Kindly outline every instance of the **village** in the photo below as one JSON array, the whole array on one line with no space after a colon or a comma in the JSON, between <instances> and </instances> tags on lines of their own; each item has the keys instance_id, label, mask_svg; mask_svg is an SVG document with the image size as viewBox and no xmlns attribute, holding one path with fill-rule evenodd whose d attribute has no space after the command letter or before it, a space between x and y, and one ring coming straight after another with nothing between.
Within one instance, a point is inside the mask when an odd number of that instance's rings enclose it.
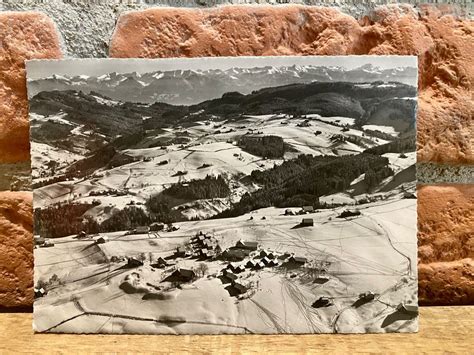
<instances>
[{"instance_id":1,"label":"village","mask_svg":"<svg viewBox=\"0 0 474 355\"><path fill-rule=\"evenodd\" d=\"M301 248L283 248L272 242L273 247L264 240L260 241L250 235L246 238L228 238L229 228L223 226L222 231L205 225L203 229L189 229L185 226L191 222L171 226L140 226L128 231L106 235L102 234L88 235L83 232L71 237L67 243L86 244L108 257L106 263L109 275L116 275L116 287L127 297L137 297L146 302L166 302L163 304L176 304L176 297L181 297L198 288L200 293L216 292L220 295L221 290L243 307L248 302L262 304L261 295L269 291L268 280L276 278L286 288L316 288L317 292L308 293L298 290L299 296L292 295L302 302L301 306L322 313L335 332L344 324L343 314L349 314L348 309L364 314L372 307L378 308L386 302L387 292L370 286L370 282L364 282L365 286L358 286L348 294L341 281L348 282L338 269L340 263L330 251L319 253L298 252ZM250 225L262 225L268 223L278 223L282 220L292 220L286 225L294 227L288 229L300 233L311 232L315 226L324 234L324 220L332 219L327 212L318 211L311 206L304 206L299 209L284 209L279 211L277 216L268 210L240 218ZM55 273L45 282L35 282L35 296L39 302L43 298L56 298L56 293L66 285L70 274ZM414 302L398 297L393 305L395 323L402 319L409 321L417 317L418 308ZM35 241L37 250L51 250L58 246L62 248L64 242L53 243L48 239L37 237ZM340 208L335 216L345 221L360 217L360 211ZM157 253L140 245L159 245L164 240L170 241L169 248L161 248ZM405 286L406 281L397 281L395 288L388 293L399 293L405 287L411 287L411 281Z\"/></svg>"},{"instance_id":2,"label":"village","mask_svg":"<svg viewBox=\"0 0 474 355\"><path fill-rule=\"evenodd\" d=\"M210 269L205 263L212 261L219 261L227 264L215 276L221 280L232 297L241 296L251 292L255 282L248 281L249 272L255 272L261 270L281 267L287 270L293 270L292 277L296 276L295 270L308 266L308 259L288 252L278 252L263 248L255 241L240 240L233 246L223 249L215 237L200 231L185 243L168 255L156 258L150 257L147 261L146 257L128 256L118 257L112 256L109 262L118 263L126 262L122 267L130 269L148 266L154 269L160 269L164 271L163 283L171 283L168 288L180 287L182 283L188 283L196 280L199 276L203 277ZM139 226L125 233L125 235L146 235L150 238L160 238L159 232L170 232L177 231L178 227L171 225L166 226L156 222L148 226ZM83 231L72 238L76 240L90 241L97 245L104 244L110 242L109 237L96 234L88 234ZM285 209L285 216L302 215L316 212L313 206L303 206L299 211L295 212L291 209ZM54 247L54 243L49 239L39 236L35 236L35 248L49 248ZM179 266L179 260L185 259L194 260L198 264L192 268L184 268ZM304 217L297 227L314 226L313 219ZM42 298L46 293L43 287L39 286L35 288L35 295ZM321 265L319 278L328 280L328 276L321 275L327 270ZM162 291L167 287L157 287ZM261 218L265 221L265 215Z\"/></svg>"}]
</instances>

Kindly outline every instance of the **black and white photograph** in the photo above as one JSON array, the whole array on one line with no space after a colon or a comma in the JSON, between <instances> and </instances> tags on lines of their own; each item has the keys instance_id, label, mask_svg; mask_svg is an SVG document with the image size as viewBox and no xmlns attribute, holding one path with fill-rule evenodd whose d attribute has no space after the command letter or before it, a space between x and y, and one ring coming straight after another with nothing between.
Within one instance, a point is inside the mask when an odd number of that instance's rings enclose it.
<instances>
[{"instance_id":1,"label":"black and white photograph","mask_svg":"<svg viewBox=\"0 0 474 355\"><path fill-rule=\"evenodd\" d=\"M417 332L418 328L417 270L416 151L417 60L414 56L290 56L176 59L131 59L35 60L27 62L34 219L34 328L35 332L68 333L165 334L280 334Z\"/></svg>"}]
</instances>

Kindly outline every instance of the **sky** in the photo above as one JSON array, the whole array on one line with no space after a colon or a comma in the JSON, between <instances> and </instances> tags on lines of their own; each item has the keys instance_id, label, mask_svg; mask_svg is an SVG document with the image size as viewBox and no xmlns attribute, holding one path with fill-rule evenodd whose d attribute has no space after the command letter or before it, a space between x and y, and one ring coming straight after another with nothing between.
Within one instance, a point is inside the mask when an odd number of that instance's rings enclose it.
<instances>
[{"instance_id":1,"label":"sky","mask_svg":"<svg viewBox=\"0 0 474 355\"><path fill-rule=\"evenodd\" d=\"M339 66L349 70L366 64L370 64L385 69L402 66L417 67L417 56L276 56L274 57L222 57L188 58L144 59L75 59L53 60L30 60L26 62L27 74L28 79L34 80L49 77L53 75L75 76L79 75L98 76L112 72L123 73L137 72L142 73L160 71L185 70L228 69L234 67L250 68L254 67L275 66L307 65L320 66Z\"/></svg>"}]
</instances>

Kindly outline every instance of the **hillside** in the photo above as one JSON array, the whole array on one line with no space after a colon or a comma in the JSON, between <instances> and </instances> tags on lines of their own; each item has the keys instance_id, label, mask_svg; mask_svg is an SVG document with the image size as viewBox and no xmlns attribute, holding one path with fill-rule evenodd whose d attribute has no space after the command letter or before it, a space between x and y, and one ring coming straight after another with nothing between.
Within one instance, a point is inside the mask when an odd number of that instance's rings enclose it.
<instances>
[{"instance_id":1,"label":"hillside","mask_svg":"<svg viewBox=\"0 0 474 355\"><path fill-rule=\"evenodd\" d=\"M31 100L33 183L44 207L71 200L82 203L103 202L93 208L98 222L103 223L128 206L135 205L146 212L139 223L159 221L174 222L188 219L233 216L263 207L276 206L284 207L319 204L319 198L345 192L360 175L369 172L354 189L354 193L361 194L377 190L388 184L387 179L400 172L381 154L414 151L413 133L415 92L413 87L398 83L313 82L306 84L294 84L261 89L246 95L231 91L216 99L189 106L179 106L162 103L140 104L119 102L94 92L61 91L41 92ZM205 178L218 177L220 194L206 193L214 182ZM413 181L410 174L402 182ZM127 226L133 223L120 217ZM112 224L111 219L103 228Z\"/></svg>"}]
</instances>

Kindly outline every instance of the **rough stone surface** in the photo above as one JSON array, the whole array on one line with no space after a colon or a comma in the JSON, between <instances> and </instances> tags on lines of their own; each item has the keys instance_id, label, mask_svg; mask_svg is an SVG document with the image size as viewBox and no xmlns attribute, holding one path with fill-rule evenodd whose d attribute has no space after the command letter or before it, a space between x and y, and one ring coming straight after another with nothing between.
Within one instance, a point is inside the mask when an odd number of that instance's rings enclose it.
<instances>
[{"instance_id":1,"label":"rough stone surface","mask_svg":"<svg viewBox=\"0 0 474 355\"><path fill-rule=\"evenodd\" d=\"M109 40L118 17L125 11L146 9L159 6L170 6L194 8L199 8L233 4L265 4L294 3L329 7L337 9L356 18L360 18L370 12L378 5L393 4L392 0L378 0L376 4L370 1L338 0L331 1L321 0L157 0L153 1L137 0L125 0L121 1L109 0L94 1L88 0L20 0L3 0L0 4L0 10L21 11L42 11L52 18L59 28L63 38L63 48L65 55L72 57L107 57ZM439 0L436 5L442 12L464 17L471 17L474 13L474 3L460 0ZM399 0L398 3L409 3L416 7L425 0Z\"/></svg>"},{"instance_id":2,"label":"rough stone surface","mask_svg":"<svg viewBox=\"0 0 474 355\"><path fill-rule=\"evenodd\" d=\"M471 97L474 79L474 21L453 18L432 7L427 7L417 12L410 6L399 5L395 7L382 7L358 21L354 18L335 9L298 6L276 7L265 6L253 7L226 7L202 10L180 9L153 9L123 14L119 19L111 42L110 57L143 57L147 58L166 57L232 56L247 55L352 55L370 54L377 55L417 55L419 59L419 84L420 90L418 120L418 160L444 163L465 164L474 164L474 134L472 120L474 113L474 102L465 98Z\"/></svg>"},{"instance_id":3,"label":"rough stone surface","mask_svg":"<svg viewBox=\"0 0 474 355\"><path fill-rule=\"evenodd\" d=\"M9 307L28 306L32 304L33 299L32 290L33 282L32 278L33 270L33 265L32 250L33 246L32 229L32 194L28 192L0 192L0 301L0 306Z\"/></svg>"},{"instance_id":4,"label":"rough stone surface","mask_svg":"<svg viewBox=\"0 0 474 355\"><path fill-rule=\"evenodd\" d=\"M60 58L61 54L59 46L59 38L54 23L44 14L38 13L2 12L0 16L0 163L10 163L29 160L29 140L28 109L24 63L26 59Z\"/></svg>"},{"instance_id":5,"label":"rough stone surface","mask_svg":"<svg viewBox=\"0 0 474 355\"><path fill-rule=\"evenodd\" d=\"M417 164L417 182L420 184L438 184L447 183L470 184L474 184L474 164L468 165L456 165L440 164L427 162Z\"/></svg>"},{"instance_id":6,"label":"rough stone surface","mask_svg":"<svg viewBox=\"0 0 474 355\"><path fill-rule=\"evenodd\" d=\"M421 303L428 304L474 304L474 185L438 185L434 186L421 186L418 190L418 243L419 265L419 298Z\"/></svg>"}]
</instances>

